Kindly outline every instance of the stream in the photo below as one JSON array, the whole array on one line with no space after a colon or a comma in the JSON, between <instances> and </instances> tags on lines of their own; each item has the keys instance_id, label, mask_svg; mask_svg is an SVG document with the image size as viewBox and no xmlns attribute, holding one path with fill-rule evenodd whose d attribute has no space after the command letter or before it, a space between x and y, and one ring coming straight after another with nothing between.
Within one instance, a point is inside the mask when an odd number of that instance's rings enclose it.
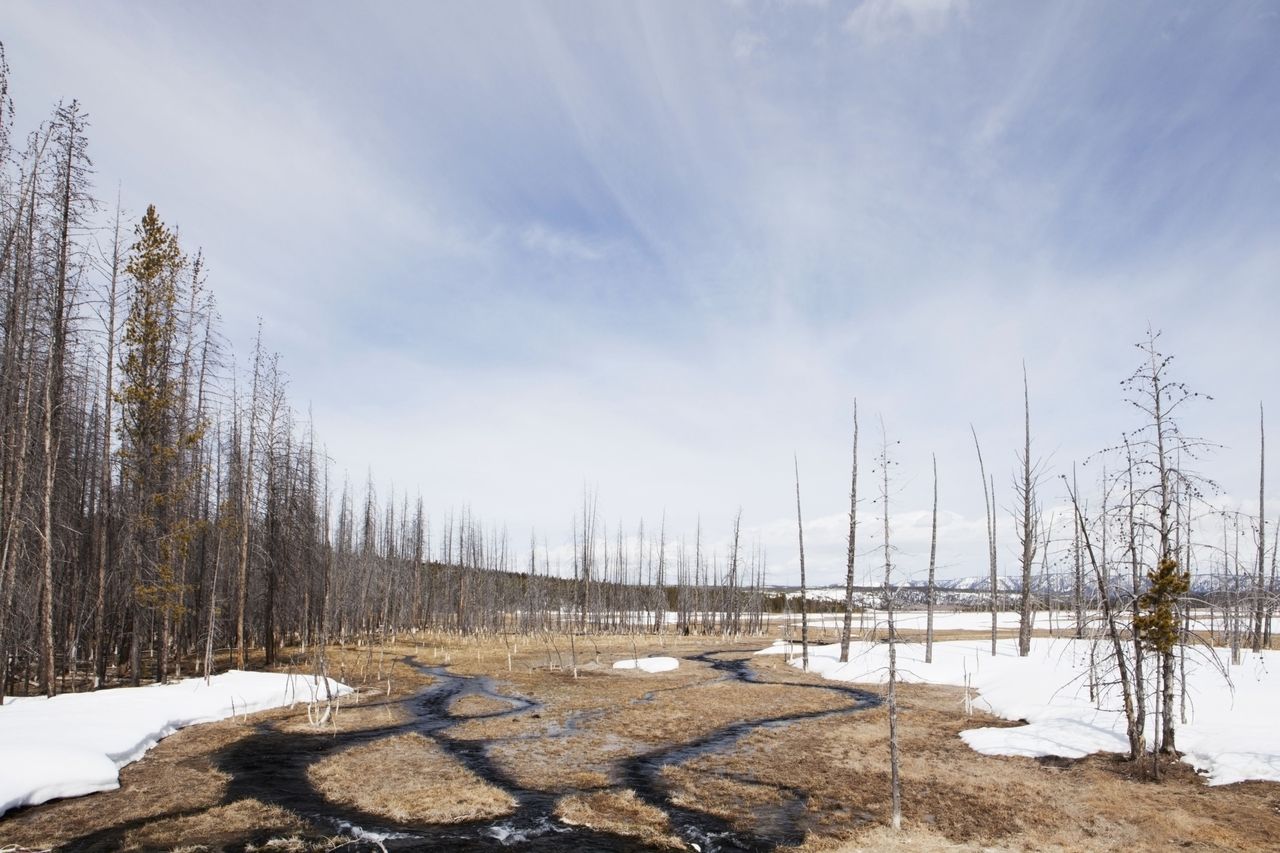
<instances>
[{"instance_id":1,"label":"stream","mask_svg":"<svg viewBox=\"0 0 1280 853\"><path fill-rule=\"evenodd\" d=\"M514 849L534 851L647 851L655 848L630 838L561 822L554 815L556 801L571 792L530 789L510 777L489 757L489 745L500 741L456 738L448 730L469 720L499 718L536 712L542 707L530 699L501 693L492 678L451 673L444 667L407 662L436 680L404 702L411 715L405 722L367 730L333 733L283 732L268 722L257 724L254 733L213 754L213 764L231 778L223 803L249 798L284 808L352 841L340 849L354 851L406 851L415 850L488 851ZM478 777L513 796L516 809L504 817L447 824L398 822L330 801L310 784L307 771L311 764L350 747L414 732L428 738ZM841 685L785 683L792 687L842 693L852 700L847 707L733 723L702 736L615 761L612 776L644 802L667 813L673 831L693 850L711 853L734 851L767 851L804 840L806 800L803 791L785 790L785 802L764 813L757 810L753 832L737 830L723 818L673 803L662 775L662 768L726 750L753 731L802 721L854 713L880 703L876 694ZM716 680L732 680L747 684L776 684L752 669L747 659L722 659L718 650L686 657L710 665L717 674ZM138 824L125 824L75 840L62 849L79 850L116 850L125 834ZM451 716L448 709L455 700L471 694L510 705L507 709L464 717ZM558 736L570 734L591 715L571 719ZM265 842L266 837L245 839L244 844ZM653 701L653 692L636 701Z\"/></svg>"}]
</instances>

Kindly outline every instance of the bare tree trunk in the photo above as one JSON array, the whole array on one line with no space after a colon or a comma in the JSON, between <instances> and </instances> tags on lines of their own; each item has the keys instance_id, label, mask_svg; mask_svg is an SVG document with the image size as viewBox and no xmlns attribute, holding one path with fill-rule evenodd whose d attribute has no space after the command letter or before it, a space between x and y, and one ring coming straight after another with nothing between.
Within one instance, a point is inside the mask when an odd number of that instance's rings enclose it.
<instances>
[{"instance_id":1,"label":"bare tree trunk","mask_svg":"<svg viewBox=\"0 0 1280 853\"><path fill-rule=\"evenodd\" d=\"M0 606L0 698L5 694L10 676L10 656L9 617L15 601L16 573L28 460L32 395L34 376L34 320L28 323L31 283L35 249L36 192L40 161L51 133L46 124L41 140L34 146L28 190L19 204L10 235L15 244L12 277L13 284L6 321L6 355L19 361L26 350L26 361L18 371L22 376L21 387L14 376L12 390L6 388L6 403L18 405L16 429L5 423L5 439L13 438L11 449L13 470L5 470L7 484L3 549L0 553L0 590L4 594ZM8 371L16 365L7 358L4 365ZM26 220L25 227L18 226L25 212ZM19 243L18 239L25 230L25 241ZM9 254L6 250L0 261Z\"/></svg>"},{"instance_id":2,"label":"bare tree trunk","mask_svg":"<svg viewBox=\"0 0 1280 853\"><path fill-rule=\"evenodd\" d=\"M52 697L56 693L53 639L53 549L52 498L55 474L54 421L54 384L55 359L52 353L48 356L43 389L43 445L44 463L41 496L40 555L41 577L39 602L40 680L45 696Z\"/></svg>"},{"instance_id":3,"label":"bare tree trunk","mask_svg":"<svg viewBox=\"0 0 1280 853\"><path fill-rule=\"evenodd\" d=\"M1268 614L1264 626L1265 637L1264 644L1269 649L1271 645L1272 632L1271 623L1274 613L1277 590L1277 558L1280 554L1280 517L1276 521L1277 538L1273 540L1269 583L1268 588Z\"/></svg>"},{"instance_id":4,"label":"bare tree trunk","mask_svg":"<svg viewBox=\"0 0 1280 853\"><path fill-rule=\"evenodd\" d=\"M54 587L53 552L55 547L52 508L58 450L55 432L61 405L67 326L67 292L73 188L75 183L76 140L80 132L75 102L68 111L59 107L58 116L65 124L65 156L60 189L58 251L51 315L49 352L47 356L43 389L43 435L44 475L41 493L40 558L42 573L40 603L40 677L45 694L51 697L56 693L53 610Z\"/></svg>"},{"instance_id":5,"label":"bare tree trunk","mask_svg":"<svg viewBox=\"0 0 1280 853\"><path fill-rule=\"evenodd\" d=\"M1131 575L1131 580L1133 587L1131 624L1136 624L1140 616L1139 594L1142 576L1138 546L1138 523L1136 513L1136 492L1134 487L1135 465L1130 446L1126 440L1125 448L1128 465L1128 478L1129 482L1127 516L1128 529L1127 533ZM1146 699L1145 652L1141 638L1137 631L1133 629L1132 634L1135 712L1134 719L1141 735L1139 742L1140 752L1131 757L1138 759L1145 751L1145 737L1147 708Z\"/></svg>"},{"instance_id":6,"label":"bare tree trunk","mask_svg":"<svg viewBox=\"0 0 1280 853\"><path fill-rule=\"evenodd\" d=\"M989 485L976 432L971 423L971 430L974 440L982 479L987 522L991 620L990 643L991 655L995 656L997 652L998 608L998 578L996 532L996 512L993 481Z\"/></svg>"},{"instance_id":7,"label":"bare tree trunk","mask_svg":"<svg viewBox=\"0 0 1280 853\"><path fill-rule=\"evenodd\" d=\"M800 497L800 486L798 474L798 458L793 453L793 461L795 469L797 510L798 538L799 544L800 578L801 628L802 646L802 661L803 669L807 672L809 668L808 637L807 597L804 548L803 537L803 526Z\"/></svg>"},{"instance_id":8,"label":"bare tree trunk","mask_svg":"<svg viewBox=\"0 0 1280 853\"><path fill-rule=\"evenodd\" d=\"M99 488L99 510L95 517L96 527L95 534L97 579L94 618L94 640L92 652L95 665L95 686L101 686L106 677L105 602L110 524L112 499L111 478L114 349L116 333L117 288L120 264L120 204L117 200L112 249L111 274L108 298L108 319L106 331L106 354L103 421L102 426L102 457Z\"/></svg>"},{"instance_id":9,"label":"bare tree trunk","mask_svg":"<svg viewBox=\"0 0 1280 853\"><path fill-rule=\"evenodd\" d=\"M1073 609L1075 625L1073 635L1075 639L1083 639L1085 624L1085 606L1083 556L1081 548L1080 533L1078 528L1073 537L1073 553L1074 565L1073 588ZM1072 488L1078 492L1075 469L1073 464L1072 477ZM1104 561L1102 568L1105 577L1106 569ZM1135 597L1137 593L1137 584L1135 580ZM1135 549L1134 554L1135 560L1137 553Z\"/></svg>"},{"instance_id":10,"label":"bare tree trunk","mask_svg":"<svg viewBox=\"0 0 1280 853\"><path fill-rule=\"evenodd\" d=\"M1099 586L1101 607L1116 660L1126 721L1131 760L1138 760L1144 752L1144 732L1136 717L1134 706L1134 691L1120 628L1111 607L1106 581L1094 553L1076 490L1068 483L1068 491L1074 511L1075 520L1094 571L1095 578Z\"/></svg>"},{"instance_id":11,"label":"bare tree trunk","mask_svg":"<svg viewBox=\"0 0 1280 853\"><path fill-rule=\"evenodd\" d=\"M938 498L937 479L936 454L932 454L933 483L933 494L931 528L931 539L927 586L926 654L925 663L932 663L934 636L934 616L936 592L936 583L935 579L937 546Z\"/></svg>"},{"instance_id":12,"label":"bare tree trunk","mask_svg":"<svg viewBox=\"0 0 1280 853\"><path fill-rule=\"evenodd\" d=\"M897 716L896 683L897 679L896 642L893 613L892 595L890 594L888 607L889 657L889 675L887 695L890 735L891 788L892 808L892 826L895 831L901 830L902 817L899 746L897 727Z\"/></svg>"},{"instance_id":13,"label":"bare tree trunk","mask_svg":"<svg viewBox=\"0 0 1280 853\"><path fill-rule=\"evenodd\" d=\"M1266 591L1265 586L1266 557L1265 514L1265 425L1263 408L1261 403L1259 409L1260 439L1259 462L1260 467L1259 486L1259 503L1257 545L1257 571L1255 593L1255 608L1252 652L1257 653L1261 652L1263 646Z\"/></svg>"},{"instance_id":14,"label":"bare tree trunk","mask_svg":"<svg viewBox=\"0 0 1280 853\"><path fill-rule=\"evenodd\" d=\"M250 409L247 421L248 434L247 444L248 448L247 455L241 462L241 494L238 562L237 566L236 635L236 667L243 670L246 665L246 636L245 632L248 595L249 542L252 517L254 460L256 435L255 420L257 416L259 372L261 353L261 325L259 325L255 354Z\"/></svg>"},{"instance_id":15,"label":"bare tree trunk","mask_svg":"<svg viewBox=\"0 0 1280 853\"><path fill-rule=\"evenodd\" d=\"M897 710L896 687L897 677L896 654L896 634L894 622L895 593L892 584L892 568L889 514L889 446L882 419L881 421L882 449L880 458L882 478L881 498L883 527L884 587L884 600L887 617L889 656L889 665L887 699L890 735L892 826L895 831L901 829L901 795L899 750L897 727Z\"/></svg>"},{"instance_id":16,"label":"bare tree trunk","mask_svg":"<svg viewBox=\"0 0 1280 853\"><path fill-rule=\"evenodd\" d=\"M1022 570L1019 635L1018 646L1019 656L1026 657L1030 652L1032 623L1031 596L1032 569L1038 539L1038 509L1035 498L1035 475L1031 459L1031 444L1029 410L1029 392L1027 384L1026 368L1024 362L1024 446L1022 456L1022 481L1017 484L1016 491L1021 499L1021 514L1018 533L1022 544L1021 563Z\"/></svg>"},{"instance_id":17,"label":"bare tree trunk","mask_svg":"<svg viewBox=\"0 0 1280 853\"><path fill-rule=\"evenodd\" d=\"M1168 563L1177 571L1177 554L1173 551L1172 528L1169 518L1172 504L1171 477L1174 473L1167 461L1166 434L1168 426L1164 409L1166 392L1162 375L1163 367L1169 360L1159 358L1154 345L1155 337L1151 336L1148 343L1148 350L1151 360L1150 382L1152 387L1153 423L1155 428L1156 464L1159 481L1158 527L1159 539L1159 561L1157 571ZM1160 649L1162 672L1166 678L1163 701L1160 752L1173 754L1176 750L1173 699L1174 647Z\"/></svg>"},{"instance_id":18,"label":"bare tree trunk","mask_svg":"<svg viewBox=\"0 0 1280 853\"><path fill-rule=\"evenodd\" d=\"M849 529L848 538L846 583L840 657L841 662L848 662L848 657L852 625L853 599L855 580L856 535L857 519L857 480L858 458L858 431L857 402L855 398L854 403L854 415L852 477L850 498Z\"/></svg>"}]
</instances>

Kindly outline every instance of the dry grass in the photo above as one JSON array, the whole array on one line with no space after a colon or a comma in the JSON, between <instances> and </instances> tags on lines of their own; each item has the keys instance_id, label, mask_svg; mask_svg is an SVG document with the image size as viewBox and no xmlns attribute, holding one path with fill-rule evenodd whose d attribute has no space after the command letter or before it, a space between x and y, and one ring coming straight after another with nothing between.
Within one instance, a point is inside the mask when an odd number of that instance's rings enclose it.
<instances>
[{"instance_id":1,"label":"dry grass","mask_svg":"<svg viewBox=\"0 0 1280 853\"><path fill-rule=\"evenodd\" d=\"M451 823L502 816L511 812L517 804L511 796L481 780L428 739L416 734L407 734L347 749L312 766L307 773L314 786L330 800L396 821L410 823Z\"/></svg>"},{"instance_id":2,"label":"dry grass","mask_svg":"<svg viewBox=\"0 0 1280 853\"><path fill-rule=\"evenodd\" d=\"M613 766L616 761L643 753L648 749L646 744L601 732L582 731L553 733L544 729L541 734L497 743L490 748L489 755L499 769L523 787L555 792L591 790L606 787L614 783Z\"/></svg>"},{"instance_id":3,"label":"dry grass","mask_svg":"<svg viewBox=\"0 0 1280 853\"><path fill-rule=\"evenodd\" d=\"M304 706L260 712L247 718L209 723L183 729L165 739L139 761L120 769L121 788L89 796L59 800L0 817L0 848L8 844L38 849L60 846L101 830L222 806L229 779L212 764L213 754L252 733L254 724L265 720L283 729L313 731ZM344 697L337 718L339 730L379 727L402 713L399 701L432 681L399 659L419 652L415 646L393 646L384 650L365 647L332 648L327 652L333 677L346 676L348 684L361 688L361 695ZM284 670L304 671L305 656L284 654ZM260 666L263 653L259 651L249 659ZM392 692L384 696L389 678Z\"/></svg>"},{"instance_id":4,"label":"dry grass","mask_svg":"<svg viewBox=\"0 0 1280 853\"><path fill-rule=\"evenodd\" d=\"M672 783L674 795L733 821L743 830L753 829L752 812L739 806L745 799L763 803L803 795L807 800L802 828L817 841L835 842L855 837L866 828L887 823L890 815L886 710L878 709L850 718L796 724L786 729L754 732L730 752L700 758L663 775ZM1036 816L1052 813L1052 803L1018 780L991 767L973 767L958 749L954 757L964 763L937 763L915 742L905 707L901 715L904 789L910 792L904 799L904 819L936 831L952 841L999 841L1011 834L1039 832L1043 828ZM919 720L922 730L940 721ZM999 777L998 787L989 781Z\"/></svg>"},{"instance_id":5,"label":"dry grass","mask_svg":"<svg viewBox=\"0 0 1280 853\"><path fill-rule=\"evenodd\" d=\"M670 790L672 802L683 807L705 812L737 823L739 828L749 831L755 829L757 811L783 805L789 797L783 788L770 784L757 784L749 780L749 774L731 778L718 769L709 771L697 766L683 765L669 765L663 769L662 775Z\"/></svg>"},{"instance_id":6,"label":"dry grass","mask_svg":"<svg viewBox=\"0 0 1280 853\"><path fill-rule=\"evenodd\" d=\"M246 853L333 853L350 845L350 838L338 836L326 838L307 837L296 835L289 835L269 839L259 844L248 844L245 848ZM210 848L201 847L200 852ZM181 853L181 848L173 852Z\"/></svg>"},{"instance_id":7,"label":"dry grass","mask_svg":"<svg viewBox=\"0 0 1280 853\"><path fill-rule=\"evenodd\" d=\"M370 696L366 694L347 698L322 722L323 705L318 705L310 716L304 711L281 721L275 725L281 731L296 733L311 733L320 732L331 733L365 731L390 727L406 722L411 716L400 701L403 697Z\"/></svg>"},{"instance_id":8,"label":"dry grass","mask_svg":"<svg viewBox=\"0 0 1280 853\"><path fill-rule=\"evenodd\" d=\"M451 715L457 717L475 717L504 712L513 708L511 703L475 694L469 694L460 697L452 702L449 709Z\"/></svg>"},{"instance_id":9,"label":"dry grass","mask_svg":"<svg viewBox=\"0 0 1280 853\"><path fill-rule=\"evenodd\" d=\"M848 696L829 690L797 690L783 685L750 685L737 682L713 682L693 686L678 693L668 692L657 694L651 702L620 707L606 717L589 723L590 729L612 731L657 745L704 736L724 727L739 722L851 707L854 703Z\"/></svg>"},{"instance_id":10,"label":"dry grass","mask_svg":"<svg viewBox=\"0 0 1280 853\"><path fill-rule=\"evenodd\" d=\"M721 816L745 830L764 828L770 813L791 812L803 801L804 850L1202 850L1280 849L1280 786L1265 782L1209 788L1185 765L1171 764L1161 785L1135 778L1132 766L1105 755L1072 762L988 757L972 752L956 735L965 728L1006 723L963 713L960 689L905 684L900 688L905 824L900 834L886 829L889 815L887 723L883 708L756 731L725 750L663 771L674 802ZM561 636L512 641L419 634L413 642L384 650L365 647L330 651L331 674L366 686L359 703L347 702L337 718L342 728L375 728L401 719L398 701L430 681L397 659L410 653L426 664L449 664L454 671L497 677L506 691L538 700L541 709L498 719L474 716L506 709L505 703L468 696L450 710L471 718L450 729L450 736L495 740L488 753L500 770L523 786L563 795L557 807L562 818L657 845L670 840L666 816L619 787L619 761L708 733L732 722L838 707L851 701L840 693L785 686L824 683L772 657L754 659L752 665L784 685L758 686L731 683L706 664L684 661L675 672L652 674L612 672L612 660L654 653L681 654L733 645L719 638L636 638L577 640L579 678L571 677L568 640ZM0 842L38 848L73 842L96 829L148 822L127 839L147 846L257 841L255 819L280 821L278 849L311 850L320 834L287 822L292 816L254 812L261 804L224 804L227 781L210 763L213 753L250 731L243 722L227 722L184 729L122 772L122 790L23 810L0 821ZM424 738L406 736L347 751L313 768L320 788L362 810L423 822L505 813L512 799L478 779ZM255 717L285 728L307 727L303 708ZM201 816L227 831L226 836L200 838ZM432 805L461 799L461 807L435 811ZM984 632L949 632L947 636L982 637ZM767 642L757 639L738 648L758 648Z\"/></svg>"},{"instance_id":11,"label":"dry grass","mask_svg":"<svg viewBox=\"0 0 1280 853\"><path fill-rule=\"evenodd\" d=\"M909 851L913 853L1005 853L1009 848L987 844L959 843L952 841L932 830L922 827L910 827L898 832L886 827L878 826L861 834L856 841L835 848L835 853L878 853L882 851ZM809 849L807 844L799 849Z\"/></svg>"},{"instance_id":12,"label":"dry grass","mask_svg":"<svg viewBox=\"0 0 1280 853\"><path fill-rule=\"evenodd\" d=\"M452 730L455 737L482 739L504 738L491 747L489 755L503 772L523 786L552 791L593 790L618 783L614 769L618 761L647 753L656 748L708 735L724 727L739 722L850 706L852 700L831 690L796 690L784 686L748 685L724 680L706 663L683 661L678 671L641 675L626 670L578 677L556 672L518 673L503 679L522 694L536 696L545 704L541 712L494 720L474 720Z\"/></svg>"},{"instance_id":13,"label":"dry grass","mask_svg":"<svg viewBox=\"0 0 1280 853\"><path fill-rule=\"evenodd\" d=\"M680 850L687 849L686 845L671 832L669 819L665 812L638 800L631 790L610 790L564 797L557 804L554 814L566 824L586 827L634 839L657 848Z\"/></svg>"},{"instance_id":14,"label":"dry grass","mask_svg":"<svg viewBox=\"0 0 1280 853\"><path fill-rule=\"evenodd\" d=\"M1170 763L1163 784L1134 779L1133 766L1105 754L1070 763L984 756L970 750L958 737L959 731L980 725L1016 725L984 716L964 717L960 689L902 684L899 693L905 849L1124 850L1232 850L1275 849L1280 838L1280 787L1267 782L1209 788L1185 764ZM887 711L881 708L851 716L755 732L728 753L705 757L665 772L675 796L751 828L749 803L769 799L760 789L803 792L807 798L807 849L875 849L890 815L888 768Z\"/></svg>"},{"instance_id":15,"label":"dry grass","mask_svg":"<svg viewBox=\"0 0 1280 853\"><path fill-rule=\"evenodd\" d=\"M348 646L331 648L327 653L329 676L343 683L359 688L364 697L408 696L433 682L432 676L421 672L405 659L422 658L424 649L420 645L406 643L386 646ZM310 672L306 667L299 667L299 671Z\"/></svg>"},{"instance_id":16,"label":"dry grass","mask_svg":"<svg viewBox=\"0 0 1280 853\"><path fill-rule=\"evenodd\" d=\"M171 844L174 839L182 839L186 845L216 846L252 835L268 833L273 835L298 833L304 829L302 822L290 812L252 800L241 800L230 804L220 806L192 815L158 820L125 834L121 850L153 849Z\"/></svg>"},{"instance_id":17,"label":"dry grass","mask_svg":"<svg viewBox=\"0 0 1280 853\"><path fill-rule=\"evenodd\" d=\"M56 801L36 808L24 809L0 819L0 846L14 844L35 848L61 846L93 829L145 820L154 820L170 814L220 805L229 779L214 767L209 757L212 753L251 733L251 729L240 723L224 721L182 730L167 738L141 760L121 769L119 789L89 796Z\"/></svg>"}]
</instances>

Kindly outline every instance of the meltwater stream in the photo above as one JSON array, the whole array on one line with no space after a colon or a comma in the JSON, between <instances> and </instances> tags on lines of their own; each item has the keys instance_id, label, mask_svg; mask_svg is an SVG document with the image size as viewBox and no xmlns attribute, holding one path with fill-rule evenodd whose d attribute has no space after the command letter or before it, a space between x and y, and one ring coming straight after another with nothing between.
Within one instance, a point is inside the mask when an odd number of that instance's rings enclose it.
<instances>
[{"instance_id":1,"label":"meltwater stream","mask_svg":"<svg viewBox=\"0 0 1280 853\"><path fill-rule=\"evenodd\" d=\"M549 792L525 787L504 773L489 756L489 746L497 741L454 738L448 730L469 720L534 713L541 705L528 699L500 693L491 678L453 674L445 668L408 662L436 678L432 684L404 702L411 716L407 722L368 730L333 733L283 732L264 722L253 733L213 755L213 763L230 777L225 804L248 798L287 809L352 840L343 850L405 850L491 851L517 848L532 851L640 851L654 849L634 839L561 822L554 815L556 801L570 791ZM347 748L409 733L425 735L483 780L511 795L518 805L505 817L448 824L397 822L328 800L309 783L307 769L314 763ZM641 800L666 812L673 831L693 850L714 853L722 851L766 851L803 841L806 799L803 791L788 791L784 804L757 818L754 832L737 831L724 819L673 802L662 778L662 768L728 749L741 738L757 730L807 720L853 713L879 703L877 695L843 685L785 683L792 687L843 693L853 701L837 710L799 713L731 724L703 736L616 761L611 775ZM711 665L722 679L751 684L778 684L753 671L745 659L720 659L721 652L708 652L687 657ZM466 695L481 696L510 705L508 709L466 717L450 716L448 709L455 700ZM66 849L114 850L132 824L73 841ZM260 843L266 838L249 838L243 844ZM573 725L555 736L572 735Z\"/></svg>"}]
</instances>

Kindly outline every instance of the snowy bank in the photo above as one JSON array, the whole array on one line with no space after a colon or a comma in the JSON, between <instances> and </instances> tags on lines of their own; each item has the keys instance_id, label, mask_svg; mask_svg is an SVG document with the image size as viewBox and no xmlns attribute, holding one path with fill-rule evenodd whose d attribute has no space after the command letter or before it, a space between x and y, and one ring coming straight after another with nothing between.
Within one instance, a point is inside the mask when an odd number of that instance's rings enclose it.
<instances>
[{"instance_id":1,"label":"snowy bank","mask_svg":"<svg viewBox=\"0 0 1280 853\"><path fill-rule=\"evenodd\" d=\"M7 699L0 711L0 815L17 806L38 804L54 798L77 796L119 787L118 768L140 758L161 739L184 727L262 710L326 699L329 692L342 695L351 689L333 680L316 680L309 676L254 672L232 671L213 677L209 685L197 677L171 684L34 698Z\"/></svg>"},{"instance_id":2,"label":"snowy bank","mask_svg":"<svg viewBox=\"0 0 1280 853\"><path fill-rule=\"evenodd\" d=\"M936 631L989 631L991 624L991 611L977 610L956 611L950 610L937 610L934 615L934 627ZM1051 613L1043 610L1032 612L1032 624L1035 629L1068 631L1074 628L1074 616L1070 613L1059 611ZM895 611L895 624L899 631L915 630L924 631L927 626L927 612L920 610ZM869 609L852 614L852 623L855 628L875 627L883 631L887 624L887 614L884 610ZM807 616L810 627L840 628L843 624L844 613L811 613ZM1002 610L997 612L997 628L1003 630L1017 630L1021 622L1021 614L1017 611ZM798 625L800 621L799 614L794 613L784 616L771 614L776 620Z\"/></svg>"},{"instance_id":3,"label":"snowy bank","mask_svg":"<svg viewBox=\"0 0 1280 853\"><path fill-rule=\"evenodd\" d=\"M620 660L613 664L613 669L639 669L646 672L653 673L664 672L674 670L678 667L679 661L672 657L647 657L649 658Z\"/></svg>"},{"instance_id":4,"label":"snowy bank","mask_svg":"<svg viewBox=\"0 0 1280 853\"><path fill-rule=\"evenodd\" d=\"M1083 640L1035 638L1028 658L1018 658L1016 640L999 641L995 658L990 654L990 640L935 642L932 664L924 663L924 643L898 643L899 678L903 681L972 687L977 693L972 707L1005 719L1027 721L1027 725L1013 728L975 728L960 734L973 749L989 755L1052 756L1076 758L1099 751L1127 752L1125 721L1118 692L1106 684L1099 686L1100 702L1089 701L1091 642ZM1188 724L1178 726L1177 743L1185 761L1207 776L1209 784L1226 784L1250 779L1280 781L1280 727L1274 726L1274 709L1280 700L1280 651L1246 654L1243 664L1232 667L1228 650L1194 647L1186 654ZM888 645L882 643L853 642L848 663L839 663L839 645L810 646L810 669L831 680L878 683L887 680ZM799 654L799 644L778 643L757 654ZM1097 645L1097 660L1107 657L1109 646ZM1154 715L1148 714L1148 740L1154 733ZM1114 681L1112 673L1101 672L1098 681Z\"/></svg>"}]
</instances>

